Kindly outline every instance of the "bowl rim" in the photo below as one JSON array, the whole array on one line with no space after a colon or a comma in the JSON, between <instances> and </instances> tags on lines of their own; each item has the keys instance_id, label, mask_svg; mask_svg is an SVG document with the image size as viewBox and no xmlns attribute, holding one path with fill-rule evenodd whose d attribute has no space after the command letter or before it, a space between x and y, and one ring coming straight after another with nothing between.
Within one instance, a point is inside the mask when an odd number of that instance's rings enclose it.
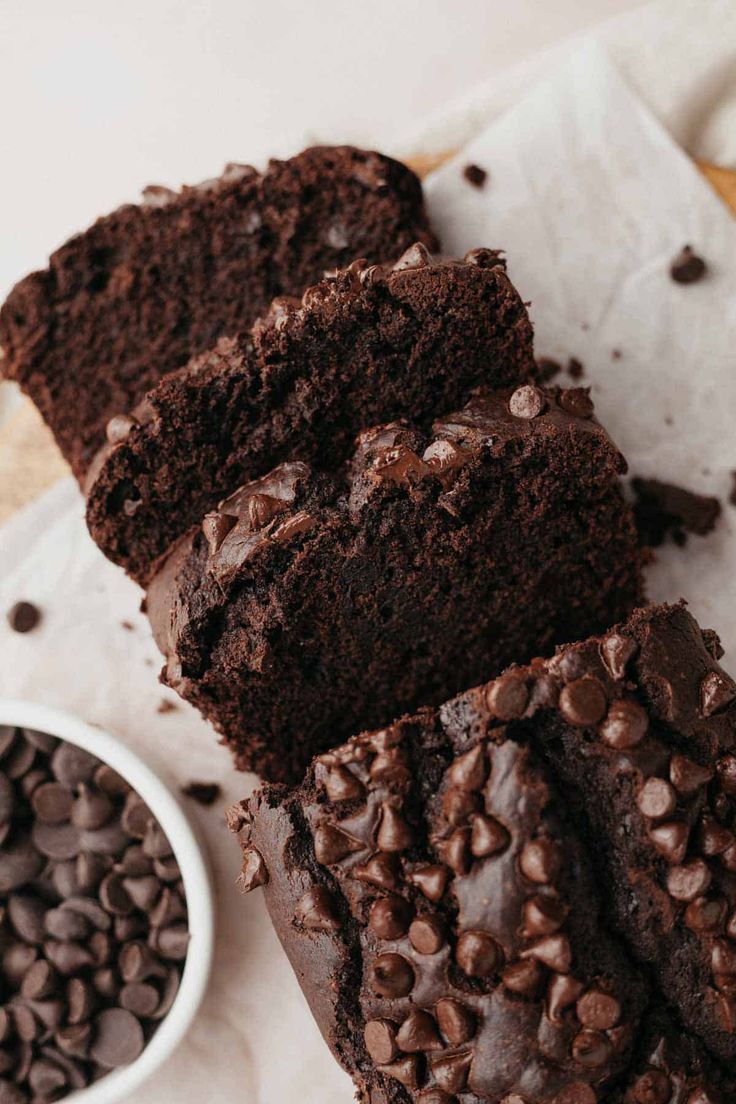
<instances>
[{"instance_id":1,"label":"bowl rim","mask_svg":"<svg viewBox=\"0 0 736 1104\"><path fill-rule=\"evenodd\" d=\"M58 737L87 750L121 774L149 806L168 837L181 870L187 902L190 942L179 988L173 1005L138 1058L131 1064L114 1069L99 1080L62 1098L72 1104L114 1104L137 1089L175 1050L193 1021L205 993L211 969L214 946L214 898L212 878L200 837L170 789L143 759L108 731L83 721L75 715L60 709L17 699L0 697L0 724L32 729Z\"/></svg>"}]
</instances>

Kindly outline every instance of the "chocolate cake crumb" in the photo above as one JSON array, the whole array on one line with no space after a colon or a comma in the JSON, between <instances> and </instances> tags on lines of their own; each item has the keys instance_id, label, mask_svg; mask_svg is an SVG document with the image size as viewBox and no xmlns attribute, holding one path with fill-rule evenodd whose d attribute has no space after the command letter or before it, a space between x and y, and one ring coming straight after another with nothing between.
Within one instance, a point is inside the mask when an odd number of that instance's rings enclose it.
<instances>
[{"instance_id":1,"label":"chocolate cake crumb","mask_svg":"<svg viewBox=\"0 0 736 1104\"><path fill-rule=\"evenodd\" d=\"M192 781L180 789L183 795L190 798L199 804L205 806L211 806L221 795L221 787L216 783L212 783Z\"/></svg>"},{"instance_id":2,"label":"chocolate cake crumb","mask_svg":"<svg viewBox=\"0 0 736 1104\"><path fill-rule=\"evenodd\" d=\"M666 483L655 479L636 478L632 479L632 488L636 497L634 508L635 518L641 544L652 548L661 546L669 536L678 547L686 543L688 534L704 536L712 531L721 512L721 504L717 497L700 495L673 484Z\"/></svg>"},{"instance_id":3,"label":"chocolate cake crumb","mask_svg":"<svg viewBox=\"0 0 736 1104\"><path fill-rule=\"evenodd\" d=\"M465 166L463 170L463 176L470 184L477 188L482 188L488 178L488 174L486 170L476 164L471 163Z\"/></svg>"},{"instance_id":4,"label":"chocolate cake crumb","mask_svg":"<svg viewBox=\"0 0 736 1104\"><path fill-rule=\"evenodd\" d=\"M570 377L577 381L585 375L585 369L583 363L576 357L573 356L568 359L567 371Z\"/></svg>"},{"instance_id":5,"label":"chocolate cake crumb","mask_svg":"<svg viewBox=\"0 0 736 1104\"><path fill-rule=\"evenodd\" d=\"M621 359L622 353L619 348L614 348L611 353L612 359L617 360Z\"/></svg>"},{"instance_id":6,"label":"chocolate cake crumb","mask_svg":"<svg viewBox=\"0 0 736 1104\"><path fill-rule=\"evenodd\" d=\"M28 633L35 629L40 622L41 618L41 613L38 607L32 603L27 601L17 601L8 612L7 618L11 628L16 632L21 633Z\"/></svg>"},{"instance_id":7,"label":"chocolate cake crumb","mask_svg":"<svg viewBox=\"0 0 736 1104\"><path fill-rule=\"evenodd\" d=\"M178 710L178 704L168 699L162 699L157 707L157 713L162 714L166 714Z\"/></svg>"},{"instance_id":8,"label":"chocolate cake crumb","mask_svg":"<svg viewBox=\"0 0 736 1104\"><path fill-rule=\"evenodd\" d=\"M134 627L133 623L128 620L121 621L121 626L124 630L129 631L134 631Z\"/></svg>"},{"instance_id":9,"label":"chocolate cake crumb","mask_svg":"<svg viewBox=\"0 0 736 1104\"><path fill-rule=\"evenodd\" d=\"M537 359L538 379L540 383L546 383L562 371L562 364L553 358L542 356Z\"/></svg>"},{"instance_id":10,"label":"chocolate cake crumb","mask_svg":"<svg viewBox=\"0 0 736 1104\"><path fill-rule=\"evenodd\" d=\"M690 245L685 245L679 254L671 261L670 274L673 281L682 284L689 284L701 280L707 272L707 264L700 256L695 253Z\"/></svg>"}]
</instances>

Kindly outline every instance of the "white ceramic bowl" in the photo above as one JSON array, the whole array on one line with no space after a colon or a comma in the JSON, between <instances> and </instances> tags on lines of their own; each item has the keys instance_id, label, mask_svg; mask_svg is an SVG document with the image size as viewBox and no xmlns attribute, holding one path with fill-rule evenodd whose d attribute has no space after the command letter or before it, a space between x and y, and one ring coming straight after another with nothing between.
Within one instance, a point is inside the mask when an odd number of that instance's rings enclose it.
<instances>
[{"instance_id":1,"label":"white ceramic bowl","mask_svg":"<svg viewBox=\"0 0 736 1104\"><path fill-rule=\"evenodd\" d=\"M200 1005L210 973L214 938L214 918L212 885L203 850L185 814L168 788L143 761L114 736L62 711L23 701L0 698L0 724L23 727L50 734L80 746L108 764L127 780L149 807L168 837L181 870L187 901L190 942L179 989L172 1007L139 1057L131 1064L112 1071L96 1083L62 1099L73 1104L112 1104L133 1093L173 1052L189 1027Z\"/></svg>"}]
</instances>

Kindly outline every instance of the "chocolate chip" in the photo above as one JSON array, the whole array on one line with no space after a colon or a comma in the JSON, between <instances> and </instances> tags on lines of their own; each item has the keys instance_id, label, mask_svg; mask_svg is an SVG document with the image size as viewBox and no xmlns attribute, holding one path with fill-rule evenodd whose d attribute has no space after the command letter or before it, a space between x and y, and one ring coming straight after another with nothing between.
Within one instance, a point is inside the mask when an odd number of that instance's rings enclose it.
<instances>
[{"instance_id":1,"label":"chocolate chip","mask_svg":"<svg viewBox=\"0 0 736 1104\"><path fill-rule=\"evenodd\" d=\"M396 953L387 953L377 956L370 964L368 971L368 983L371 990L379 996L390 998L407 996L411 991L414 985L414 971L408 960Z\"/></svg>"},{"instance_id":2,"label":"chocolate chip","mask_svg":"<svg viewBox=\"0 0 736 1104\"><path fill-rule=\"evenodd\" d=\"M627 665L636 652L637 648L635 642L628 637L618 633L612 633L602 639L600 646L601 657L612 678L619 681L624 678Z\"/></svg>"},{"instance_id":3,"label":"chocolate chip","mask_svg":"<svg viewBox=\"0 0 736 1104\"><path fill-rule=\"evenodd\" d=\"M55 860L65 860L73 858L77 855L80 849L80 833L71 823L49 823L38 821L32 827L32 841L37 850L47 858Z\"/></svg>"},{"instance_id":4,"label":"chocolate chip","mask_svg":"<svg viewBox=\"0 0 736 1104\"><path fill-rule=\"evenodd\" d=\"M560 693L559 704L560 711L564 719L571 725L582 727L592 726L602 719L605 714L607 701L605 692L600 682L593 677L586 677L575 680L567 684Z\"/></svg>"},{"instance_id":5,"label":"chocolate chip","mask_svg":"<svg viewBox=\"0 0 736 1104\"><path fill-rule=\"evenodd\" d=\"M557 897L547 895L543 896L539 895L526 899L523 908L523 914L524 920L523 931L526 936L536 936L552 934L560 928L567 918L568 910L565 904ZM536 859L532 858L532 867L535 872L537 868Z\"/></svg>"},{"instance_id":6,"label":"chocolate chip","mask_svg":"<svg viewBox=\"0 0 736 1104\"><path fill-rule=\"evenodd\" d=\"M174 961L182 961L186 956L190 938L188 930L185 924L173 924L173 925L152 931L149 938L154 944L158 952L163 958Z\"/></svg>"},{"instance_id":7,"label":"chocolate chip","mask_svg":"<svg viewBox=\"0 0 736 1104\"><path fill-rule=\"evenodd\" d=\"M669 864L676 865L681 863L685 856L689 837L689 828L684 822L673 821L651 828L649 832L649 838L657 850Z\"/></svg>"},{"instance_id":8,"label":"chocolate chip","mask_svg":"<svg viewBox=\"0 0 736 1104\"><path fill-rule=\"evenodd\" d=\"M469 1041L475 1036L477 1026L475 1014L468 1006L453 998L443 998L435 1005L435 1013L440 1030L450 1046L457 1047Z\"/></svg>"},{"instance_id":9,"label":"chocolate chip","mask_svg":"<svg viewBox=\"0 0 736 1104\"><path fill-rule=\"evenodd\" d=\"M700 256L695 253L690 245L685 245L680 252L675 256L670 265L670 275L673 281L682 284L688 284L696 282L703 278L707 271L707 264Z\"/></svg>"},{"instance_id":10,"label":"chocolate chip","mask_svg":"<svg viewBox=\"0 0 736 1104\"><path fill-rule=\"evenodd\" d=\"M40 872L43 865L43 857L34 846L29 836L20 833L10 843L6 842L0 849L0 893L8 893L31 881Z\"/></svg>"},{"instance_id":11,"label":"chocolate chip","mask_svg":"<svg viewBox=\"0 0 736 1104\"><path fill-rule=\"evenodd\" d=\"M411 847L414 841L414 832L394 805L385 801L382 806L381 821L377 836L377 843L382 852L399 852Z\"/></svg>"},{"instance_id":12,"label":"chocolate chip","mask_svg":"<svg viewBox=\"0 0 736 1104\"><path fill-rule=\"evenodd\" d=\"M384 940L393 940L401 938L407 931L412 919L412 909L408 901L401 897L394 895L377 898L371 906L369 917L369 929L378 938Z\"/></svg>"},{"instance_id":13,"label":"chocolate chip","mask_svg":"<svg viewBox=\"0 0 736 1104\"><path fill-rule=\"evenodd\" d=\"M330 931L337 931L342 927L334 897L325 886L315 885L302 896L296 905L294 918L296 923L309 930Z\"/></svg>"},{"instance_id":14,"label":"chocolate chip","mask_svg":"<svg viewBox=\"0 0 736 1104\"><path fill-rule=\"evenodd\" d=\"M594 403L590 397L589 388L571 388L571 389L560 392L557 400L560 407L568 413L575 417L586 419L592 416L594 409Z\"/></svg>"},{"instance_id":15,"label":"chocolate chip","mask_svg":"<svg viewBox=\"0 0 736 1104\"><path fill-rule=\"evenodd\" d=\"M90 925L88 920L82 915L64 908L58 908L47 911L45 918L46 933L55 939L63 942L84 940L90 935Z\"/></svg>"},{"instance_id":16,"label":"chocolate chip","mask_svg":"<svg viewBox=\"0 0 736 1104\"><path fill-rule=\"evenodd\" d=\"M34 790L31 801L32 807L37 817L41 820L52 824L64 822L69 819L73 803L73 795L67 788L58 782L47 782Z\"/></svg>"},{"instance_id":17,"label":"chocolate chip","mask_svg":"<svg viewBox=\"0 0 736 1104\"><path fill-rule=\"evenodd\" d=\"M490 684L487 691L487 704L492 715L502 721L509 721L522 717L528 702L528 691L525 681L519 676L512 674L507 674L501 676Z\"/></svg>"},{"instance_id":18,"label":"chocolate chip","mask_svg":"<svg viewBox=\"0 0 736 1104\"><path fill-rule=\"evenodd\" d=\"M411 924L409 930L409 938L413 947L420 955L434 955L444 946L446 939L446 932L444 923L441 918L435 915L428 914L417 917Z\"/></svg>"},{"instance_id":19,"label":"chocolate chip","mask_svg":"<svg viewBox=\"0 0 736 1104\"><path fill-rule=\"evenodd\" d=\"M182 788L182 793L199 804L205 806L210 806L221 797L221 787L216 783L196 782L192 781Z\"/></svg>"},{"instance_id":20,"label":"chocolate chip","mask_svg":"<svg viewBox=\"0 0 736 1104\"><path fill-rule=\"evenodd\" d=\"M443 897L449 876L448 870L440 865L428 865L414 869L409 875L409 881L417 887L427 899L435 903L440 901Z\"/></svg>"},{"instance_id":21,"label":"chocolate chip","mask_svg":"<svg viewBox=\"0 0 736 1104\"><path fill-rule=\"evenodd\" d=\"M506 829L493 817L479 814L472 818L470 846L473 856L480 858L495 854L506 849L509 843L509 835Z\"/></svg>"},{"instance_id":22,"label":"chocolate chip","mask_svg":"<svg viewBox=\"0 0 736 1104\"><path fill-rule=\"evenodd\" d=\"M392 267L392 271L397 272L431 266L432 261L431 256L426 246L420 242L416 242L406 250Z\"/></svg>"},{"instance_id":23,"label":"chocolate chip","mask_svg":"<svg viewBox=\"0 0 736 1104\"><path fill-rule=\"evenodd\" d=\"M40 945L45 940L45 929L44 920L47 913L47 904L35 895L12 893L7 897L7 916L13 929L20 939L27 943Z\"/></svg>"},{"instance_id":24,"label":"chocolate chip","mask_svg":"<svg viewBox=\"0 0 736 1104\"><path fill-rule=\"evenodd\" d=\"M711 875L707 864L701 859L696 859L685 865L675 866L668 871L666 883L669 894L676 900L690 902L705 893L711 883Z\"/></svg>"},{"instance_id":25,"label":"chocolate chip","mask_svg":"<svg viewBox=\"0 0 736 1104\"><path fill-rule=\"evenodd\" d=\"M363 848L363 844L335 825L330 823L324 823L318 826L314 834L314 844L315 856L318 862L323 865L331 865L339 862L350 854Z\"/></svg>"},{"instance_id":26,"label":"chocolate chip","mask_svg":"<svg viewBox=\"0 0 736 1104\"><path fill-rule=\"evenodd\" d=\"M91 1057L105 1067L114 1068L130 1063L141 1053L144 1045L144 1038L141 1025L134 1015L122 1008L111 1008L100 1013L94 1020L94 1038L90 1051Z\"/></svg>"},{"instance_id":27,"label":"chocolate chip","mask_svg":"<svg viewBox=\"0 0 736 1104\"><path fill-rule=\"evenodd\" d=\"M130 784L117 772L107 764L100 764L95 771L93 775L93 780L96 788L111 797L125 796L131 789Z\"/></svg>"},{"instance_id":28,"label":"chocolate chip","mask_svg":"<svg viewBox=\"0 0 736 1104\"><path fill-rule=\"evenodd\" d=\"M374 1063L382 1066L392 1062L399 1053L396 1041L396 1026L391 1020L380 1019L367 1022L364 1031L364 1037L367 1051Z\"/></svg>"},{"instance_id":29,"label":"chocolate chip","mask_svg":"<svg viewBox=\"0 0 736 1104\"><path fill-rule=\"evenodd\" d=\"M482 805L482 800L479 794L454 787L451 787L445 791L442 801L442 808L443 814L450 824L457 826L465 823Z\"/></svg>"},{"instance_id":30,"label":"chocolate chip","mask_svg":"<svg viewBox=\"0 0 736 1104\"><path fill-rule=\"evenodd\" d=\"M465 166L463 170L463 176L470 184L477 188L482 188L486 182L488 174L486 170L475 164L470 163Z\"/></svg>"},{"instance_id":31,"label":"chocolate chip","mask_svg":"<svg viewBox=\"0 0 736 1104\"><path fill-rule=\"evenodd\" d=\"M637 806L644 816L653 819L658 819L669 816L675 811L677 802L676 793L672 785L662 778L650 778L644 784L637 797Z\"/></svg>"},{"instance_id":32,"label":"chocolate chip","mask_svg":"<svg viewBox=\"0 0 736 1104\"><path fill-rule=\"evenodd\" d=\"M457 1093L462 1091L466 1086L473 1055L471 1051L467 1051L436 1058L431 1061L431 1067L432 1073L440 1088L449 1093Z\"/></svg>"},{"instance_id":33,"label":"chocolate chip","mask_svg":"<svg viewBox=\"0 0 736 1104\"><path fill-rule=\"evenodd\" d=\"M421 1091L417 1097L417 1104L457 1104L457 1098L447 1093L441 1089L436 1087Z\"/></svg>"},{"instance_id":34,"label":"chocolate chip","mask_svg":"<svg viewBox=\"0 0 736 1104\"><path fill-rule=\"evenodd\" d=\"M636 1079L632 1088L632 1093L635 1104L668 1104L672 1096L672 1085L670 1079L662 1070L650 1069Z\"/></svg>"},{"instance_id":35,"label":"chocolate chip","mask_svg":"<svg viewBox=\"0 0 736 1104\"><path fill-rule=\"evenodd\" d=\"M547 993L548 1015L550 1020L556 1024L562 1022L562 1015L564 1011L577 1001L578 997L582 994L584 987L581 982L567 974L555 974L550 981Z\"/></svg>"},{"instance_id":36,"label":"chocolate chip","mask_svg":"<svg viewBox=\"0 0 736 1104\"><path fill-rule=\"evenodd\" d=\"M409 1014L400 1027L395 1040L402 1052L409 1053L419 1053L443 1049L443 1044L440 1038L436 1022L429 1012L419 1009L414 1009Z\"/></svg>"},{"instance_id":37,"label":"chocolate chip","mask_svg":"<svg viewBox=\"0 0 736 1104\"><path fill-rule=\"evenodd\" d=\"M67 1080L66 1075L58 1065L43 1059L32 1062L28 1075L28 1082L33 1092L41 1099L54 1099L61 1089L66 1088Z\"/></svg>"},{"instance_id":38,"label":"chocolate chip","mask_svg":"<svg viewBox=\"0 0 736 1104\"><path fill-rule=\"evenodd\" d=\"M58 988L58 975L54 968L45 959L37 959L29 968L23 978L21 985L21 995L28 1000L41 1000L55 993Z\"/></svg>"},{"instance_id":39,"label":"chocolate chip","mask_svg":"<svg viewBox=\"0 0 736 1104\"><path fill-rule=\"evenodd\" d=\"M499 947L491 935L482 931L466 931L459 936L456 948L456 960L461 970L469 977L484 978L495 972L500 963L501 955Z\"/></svg>"},{"instance_id":40,"label":"chocolate chip","mask_svg":"<svg viewBox=\"0 0 736 1104\"><path fill-rule=\"evenodd\" d=\"M597 989L591 989L578 1000L576 1008L578 1020L586 1028L602 1031L608 1030L616 1026L620 1019L621 1013L621 1007L619 1001L610 994Z\"/></svg>"},{"instance_id":41,"label":"chocolate chip","mask_svg":"<svg viewBox=\"0 0 736 1104\"><path fill-rule=\"evenodd\" d=\"M61 742L53 754L51 761L52 771L57 780L69 789L73 790L79 785L90 780L99 763L97 759L85 750L73 744L66 742Z\"/></svg>"},{"instance_id":42,"label":"chocolate chip","mask_svg":"<svg viewBox=\"0 0 736 1104\"><path fill-rule=\"evenodd\" d=\"M417 1088L419 1084L419 1065L417 1057L412 1055L407 1055L389 1064L378 1066L378 1071L385 1075L397 1080L407 1088L412 1090Z\"/></svg>"},{"instance_id":43,"label":"chocolate chip","mask_svg":"<svg viewBox=\"0 0 736 1104\"><path fill-rule=\"evenodd\" d=\"M474 791L480 790L486 781L487 773L483 744L477 744L474 748L457 758L448 771L448 778L452 786L461 790Z\"/></svg>"},{"instance_id":44,"label":"chocolate chip","mask_svg":"<svg viewBox=\"0 0 736 1104\"><path fill-rule=\"evenodd\" d=\"M41 617L40 610L33 603L26 601L19 601L12 606L7 615L8 622L12 630L19 633L27 633L32 631L40 623Z\"/></svg>"},{"instance_id":45,"label":"chocolate chip","mask_svg":"<svg viewBox=\"0 0 736 1104\"><path fill-rule=\"evenodd\" d=\"M506 967L502 973L502 981L506 988L517 994L531 997L536 995L541 984L543 973L538 963L532 959L515 962Z\"/></svg>"},{"instance_id":46,"label":"chocolate chip","mask_svg":"<svg viewBox=\"0 0 736 1104\"><path fill-rule=\"evenodd\" d=\"M161 885L158 879L152 875L145 875L137 878L127 877L122 878L122 886L128 898L138 910L145 912L151 910L161 894Z\"/></svg>"},{"instance_id":47,"label":"chocolate chip","mask_svg":"<svg viewBox=\"0 0 736 1104\"><path fill-rule=\"evenodd\" d=\"M562 974L568 973L572 964L572 953L569 941L565 935L558 933L541 937L534 942L521 953L521 957L531 957L542 963L550 969Z\"/></svg>"},{"instance_id":48,"label":"chocolate chip","mask_svg":"<svg viewBox=\"0 0 736 1104\"><path fill-rule=\"evenodd\" d=\"M537 884L547 884L554 881L559 873L562 863L562 858L559 846L553 841L545 837L529 841L525 844L520 854L519 863L520 868L525 877Z\"/></svg>"},{"instance_id":49,"label":"chocolate chip","mask_svg":"<svg viewBox=\"0 0 736 1104\"><path fill-rule=\"evenodd\" d=\"M351 872L353 877L362 882L388 891L397 888L399 882L398 869L395 855L383 852L379 852L373 856L364 864L353 868Z\"/></svg>"},{"instance_id":50,"label":"chocolate chip","mask_svg":"<svg viewBox=\"0 0 736 1104\"><path fill-rule=\"evenodd\" d=\"M71 1025L81 1024L89 1019L95 1006L96 999L91 985L85 979L72 977L68 982L66 994L68 1007L68 1020Z\"/></svg>"},{"instance_id":51,"label":"chocolate chip","mask_svg":"<svg viewBox=\"0 0 736 1104\"><path fill-rule=\"evenodd\" d=\"M152 984L144 983L132 983L124 985L120 991L119 1002L121 1007L139 1017L149 1017L154 1014L159 1004L159 992Z\"/></svg>"},{"instance_id":52,"label":"chocolate chip","mask_svg":"<svg viewBox=\"0 0 736 1104\"><path fill-rule=\"evenodd\" d=\"M647 734L649 726L649 720L646 710L636 702L628 699L613 701L600 728L600 736L604 743L617 750L624 750L637 746Z\"/></svg>"},{"instance_id":53,"label":"chocolate chip","mask_svg":"<svg viewBox=\"0 0 736 1104\"><path fill-rule=\"evenodd\" d=\"M350 771L345 767L338 764L329 771L325 779L325 789L330 800L337 803L345 801L358 800L364 795L365 789L361 781Z\"/></svg>"},{"instance_id":54,"label":"chocolate chip","mask_svg":"<svg viewBox=\"0 0 736 1104\"><path fill-rule=\"evenodd\" d=\"M684 915L685 922L690 929L696 932L715 932L721 928L727 913L727 904L724 898L707 899L709 898L701 897L689 903Z\"/></svg>"},{"instance_id":55,"label":"chocolate chip","mask_svg":"<svg viewBox=\"0 0 736 1104\"><path fill-rule=\"evenodd\" d=\"M586 1068L594 1069L602 1065L609 1057L611 1050L611 1044L605 1035L599 1032L587 1030L582 1030L573 1041L571 1049L572 1056L575 1061Z\"/></svg>"},{"instance_id":56,"label":"chocolate chip","mask_svg":"<svg viewBox=\"0 0 736 1104\"><path fill-rule=\"evenodd\" d=\"M670 780L677 791L687 796L694 794L702 786L708 783L713 776L713 771L694 762L679 754L674 754L670 762ZM736 760L734 760L734 781L736 785Z\"/></svg>"},{"instance_id":57,"label":"chocolate chip","mask_svg":"<svg viewBox=\"0 0 736 1104\"><path fill-rule=\"evenodd\" d=\"M100 791L83 783L79 788L78 795L71 808L71 821L77 828L87 830L95 830L102 827L113 815L114 807L110 798Z\"/></svg>"},{"instance_id":58,"label":"chocolate chip","mask_svg":"<svg viewBox=\"0 0 736 1104\"><path fill-rule=\"evenodd\" d=\"M542 414L547 405L545 397L541 390L533 385L527 384L519 387L514 391L509 400L509 410L513 416L522 419L531 420Z\"/></svg>"},{"instance_id":59,"label":"chocolate chip","mask_svg":"<svg viewBox=\"0 0 736 1104\"><path fill-rule=\"evenodd\" d=\"M704 717L709 717L723 710L736 700L736 684L729 678L719 671L710 671L704 677L701 683L701 712Z\"/></svg>"},{"instance_id":60,"label":"chocolate chip","mask_svg":"<svg viewBox=\"0 0 736 1104\"><path fill-rule=\"evenodd\" d=\"M150 811L141 798L135 793L131 791L126 797L121 820L121 824L125 832L134 839L143 840L152 817Z\"/></svg>"}]
</instances>

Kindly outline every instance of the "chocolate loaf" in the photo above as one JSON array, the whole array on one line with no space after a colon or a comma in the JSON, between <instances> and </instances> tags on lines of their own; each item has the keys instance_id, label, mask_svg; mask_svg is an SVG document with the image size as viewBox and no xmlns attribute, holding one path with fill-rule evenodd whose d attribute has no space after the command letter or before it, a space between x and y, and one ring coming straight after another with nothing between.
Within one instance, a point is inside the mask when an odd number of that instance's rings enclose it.
<instances>
[{"instance_id":1,"label":"chocolate loaf","mask_svg":"<svg viewBox=\"0 0 736 1104\"><path fill-rule=\"evenodd\" d=\"M735 885L731 871L736 686L718 665L716 639L700 630L683 606L645 608L605 635L509 670L491 682L322 754L296 789L270 785L231 812L231 826L242 833L244 889L263 886L270 915L326 1039L369 1104L723 1104L734 1099L736 1025L732 1019ZM678 856L660 845L674 823L688 827L688 840Z\"/></svg>"},{"instance_id":2,"label":"chocolate loaf","mask_svg":"<svg viewBox=\"0 0 736 1104\"><path fill-rule=\"evenodd\" d=\"M243 482L261 476L283 461L306 460L327 468L338 467L350 454L355 436L362 428L410 413L418 424L431 419L437 409L463 403L474 386L511 386L533 375L532 331L524 304L506 275L501 257L489 249L475 249L462 262L434 261L418 241L394 265L380 266L358 261L308 289L300 299L278 299L251 331L227 340L180 371L163 379L130 414L112 419L108 429L109 442L96 459L88 476L87 519L91 534L106 554L144 585L154 565L172 543Z\"/></svg>"},{"instance_id":3,"label":"chocolate loaf","mask_svg":"<svg viewBox=\"0 0 736 1104\"><path fill-rule=\"evenodd\" d=\"M176 193L165 188L146 189L142 206L125 205L62 246L51 258L48 269L27 276L14 289L0 312L0 345L4 349L3 373L19 382L39 408L78 478L82 479L95 452L104 444L106 425L114 415L128 413L161 376L184 365L190 357L213 347L219 337L244 331L278 294L299 294L327 270L364 255L375 262L397 256L417 239L432 248L436 243L425 214L420 184L409 168L379 154L346 147L316 147L286 161L271 161L264 175L249 166L229 165L222 176Z\"/></svg>"},{"instance_id":4,"label":"chocolate loaf","mask_svg":"<svg viewBox=\"0 0 736 1104\"><path fill-rule=\"evenodd\" d=\"M437 421L429 432L401 421L362 434L346 480L316 472L302 462L289 462L237 491L176 547L148 586L147 608L157 642L166 659L162 679L200 709L232 747L238 765L277 780L297 780L313 755L364 727L384 723L408 709L439 702L521 656L525 658L602 628L627 614L641 599L640 557L630 510L622 496L619 478L625 462L593 415L588 392L527 386L479 395L460 411Z\"/></svg>"}]
</instances>

